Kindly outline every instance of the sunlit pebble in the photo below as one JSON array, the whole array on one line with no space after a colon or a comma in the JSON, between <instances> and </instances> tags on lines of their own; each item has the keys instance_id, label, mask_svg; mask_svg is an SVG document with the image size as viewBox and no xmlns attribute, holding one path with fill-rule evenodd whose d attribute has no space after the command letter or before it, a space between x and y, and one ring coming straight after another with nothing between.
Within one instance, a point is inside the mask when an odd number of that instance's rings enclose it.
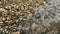
<instances>
[{"instance_id":1,"label":"sunlit pebble","mask_svg":"<svg viewBox=\"0 0 60 34\"><path fill-rule=\"evenodd\" d=\"M4 29L5 33L7 30L8 29Z\"/></svg>"},{"instance_id":2,"label":"sunlit pebble","mask_svg":"<svg viewBox=\"0 0 60 34\"><path fill-rule=\"evenodd\" d=\"M13 26L8 27L11 28Z\"/></svg>"},{"instance_id":3,"label":"sunlit pebble","mask_svg":"<svg viewBox=\"0 0 60 34\"><path fill-rule=\"evenodd\" d=\"M29 30L29 27L26 27L28 28L24 28L27 30Z\"/></svg>"},{"instance_id":4,"label":"sunlit pebble","mask_svg":"<svg viewBox=\"0 0 60 34\"><path fill-rule=\"evenodd\" d=\"M32 0L28 0L31 2L32 2Z\"/></svg>"},{"instance_id":5,"label":"sunlit pebble","mask_svg":"<svg viewBox=\"0 0 60 34\"><path fill-rule=\"evenodd\" d=\"M11 6L8 7L11 8Z\"/></svg>"},{"instance_id":6,"label":"sunlit pebble","mask_svg":"<svg viewBox=\"0 0 60 34\"><path fill-rule=\"evenodd\" d=\"M0 22L0 25L3 25L3 22Z\"/></svg>"},{"instance_id":7,"label":"sunlit pebble","mask_svg":"<svg viewBox=\"0 0 60 34\"><path fill-rule=\"evenodd\" d=\"M9 4L14 7L16 6L16 4L12 5L14 4Z\"/></svg>"},{"instance_id":8,"label":"sunlit pebble","mask_svg":"<svg viewBox=\"0 0 60 34\"><path fill-rule=\"evenodd\" d=\"M14 12L13 10L12 12Z\"/></svg>"},{"instance_id":9,"label":"sunlit pebble","mask_svg":"<svg viewBox=\"0 0 60 34\"><path fill-rule=\"evenodd\" d=\"M1 8L0 9L1 11L5 11L5 9Z\"/></svg>"},{"instance_id":10,"label":"sunlit pebble","mask_svg":"<svg viewBox=\"0 0 60 34\"><path fill-rule=\"evenodd\" d=\"M8 31L5 32L8 33Z\"/></svg>"},{"instance_id":11,"label":"sunlit pebble","mask_svg":"<svg viewBox=\"0 0 60 34\"><path fill-rule=\"evenodd\" d=\"M40 6L38 5L40 4L36 3L37 6Z\"/></svg>"},{"instance_id":12,"label":"sunlit pebble","mask_svg":"<svg viewBox=\"0 0 60 34\"><path fill-rule=\"evenodd\" d=\"M35 29L36 25L35 22L32 26L32 29Z\"/></svg>"},{"instance_id":13,"label":"sunlit pebble","mask_svg":"<svg viewBox=\"0 0 60 34\"><path fill-rule=\"evenodd\" d=\"M4 29L0 28L0 32L1 31Z\"/></svg>"},{"instance_id":14,"label":"sunlit pebble","mask_svg":"<svg viewBox=\"0 0 60 34\"><path fill-rule=\"evenodd\" d=\"M1 1L0 3L1 5Z\"/></svg>"},{"instance_id":15,"label":"sunlit pebble","mask_svg":"<svg viewBox=\"0 0 60 34\"><path fill-rule=\"evenodd\" d=\"M30 9L32 8L31 6Z\"/></svg>"},{"instance_id":16,"label":"sunlit pebble","mask_svg":"<svg viewBox=\"0 0 60 34\"><path fill-rule=\"evenodd\" d=\"M7 8L9 7L4 7Z\"/></svg>"},{"instance_id":17,"label":"sunlit pebble","mask_svg":"<svg viewBox=\"0 0 60 34\"><path fill-rule=\"evenodd\" d=\"M4 22L0 22L0 24L2 23Z\"/></svg>"},{"instance_id":18,"label":"sunlit pebble","mask_svg":"<svg viewBox=\"0 0 60 34\"><path fill-rule=\"evenodd\" d=\"M24 6L26 6L25 4Z\"/></svg>"},{"instance_id":19,"label":"sunlit pebble","mask_svg":"<svg viewBox=\"0 0 60 34\"><path fill-rule=\"evenodd\" d=\"M47 2L44 1L43 3L45 4Z\"/></svg>"},{"instance_id":20,"label":"sunlit pebble","mask_svg":"<svg viewBox=\"0 0 60 34\"><path fill-rule=\"evenodd\" d=\"M22 20L22 18L19 19Z\"/></svg>"},{"instance_id":21,"label":"sunlit pebble","mask_svg":"<svg viewBox=\"0 0 60 34\"><path fill-rule=\"evenodd\" d=\"M5 18L2 19L5 20Z\"/></svg>"},{"instance_id":22,"label":"sunlit pebble","mask_svg":"<svg viewBox=\"0 0 60 34\"><path fill-rule=\"evenodd\" d=\"M25 7L21 6L21 10L24 10L24 8Z\"/></svg>"},{"instance_id":23,"label":"sunlit pebble","mask_svg":"<svg viewBox=\"0 0 60 34\"><path fill-rule=\"evenodd\" d=\"M5 1L7 0L3 0Z\"/></svg>"},{"instance_id":24,"label":"sunlit pebble","mask_svg":"<svg viewBox=\"0 0 60 34\"><path fill-rule=\"evenodd\" d=\"M19 7L18 5L17 8Z\"/></svg>"},{"instance_id":25,"label":"sunlit pebble","mask_svg":"<svg viewBox=\"0 0 60 34\"><path fill-rule=\"evenodd\" d=\"M20 34L19 30L18 32L15 33Z\"/></svg>"},{"instance_id":26,"label":"sunlit pebble","mask_svg":"<svg viewBox=\"0 0 60 34\"><path fill-rule=\"evenodd\" d=\"M21 4L18 5L21 6Z\"/></svg>"}]
</instances>

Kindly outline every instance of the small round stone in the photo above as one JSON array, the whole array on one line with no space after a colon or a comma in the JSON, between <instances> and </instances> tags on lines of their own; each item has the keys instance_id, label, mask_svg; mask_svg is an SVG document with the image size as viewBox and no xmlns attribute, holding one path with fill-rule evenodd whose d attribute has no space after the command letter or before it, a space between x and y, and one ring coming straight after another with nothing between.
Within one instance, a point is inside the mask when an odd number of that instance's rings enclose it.
<instances>
[{"instance_id":1,"label":"small round stone","mask_svg":"<svg viewBox=\"0 0 60 34\"><path fill-rule=\"evenodd\" d=\"M3 18L3 21L7 19L5 18Z\"/></svg>"}]
</instances>

